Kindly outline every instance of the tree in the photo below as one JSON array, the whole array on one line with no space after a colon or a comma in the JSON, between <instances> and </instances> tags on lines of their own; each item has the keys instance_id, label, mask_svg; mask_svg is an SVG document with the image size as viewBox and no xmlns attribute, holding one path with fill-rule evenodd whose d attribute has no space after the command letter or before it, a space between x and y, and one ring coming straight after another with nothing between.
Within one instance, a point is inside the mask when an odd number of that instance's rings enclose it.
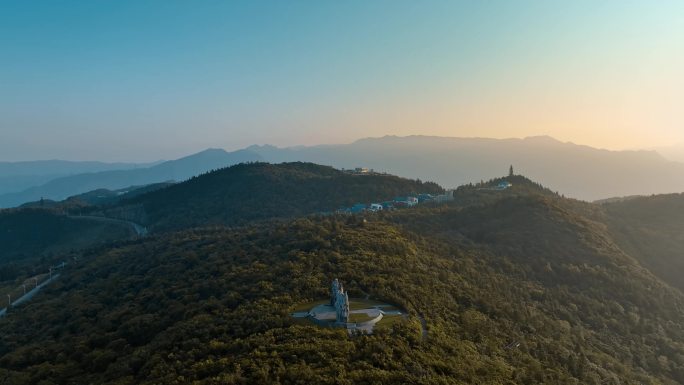
<instances>
[{"instance_id":1,"label":"tree","mask_svg":"<svg viewBox=\"0 0 684 385\"><path fill-rule=\"evenodd\" d=\"M514 175L514 170L512 164L509 169L509 177L515 176Z\"/></svg>"}]
</instances>

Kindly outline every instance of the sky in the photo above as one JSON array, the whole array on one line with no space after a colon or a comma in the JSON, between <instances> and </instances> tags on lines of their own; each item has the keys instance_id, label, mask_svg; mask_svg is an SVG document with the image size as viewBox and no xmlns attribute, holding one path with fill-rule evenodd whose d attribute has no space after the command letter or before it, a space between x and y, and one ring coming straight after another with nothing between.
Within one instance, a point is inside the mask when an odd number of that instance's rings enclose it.
<instances>
[{"instance_id":1,"label":"sky","mask_svg":"<svg viewBox=\"0 0 684 385\"><path fill-rule=\"evenodd\" d=\"M610 149L654 148L684 143L684 0L639 1L619 0L527 1L523 0L421 1L387 0L314 1L32 0L0 0L0 161L43 159L142 161L175 158L207 148L238 149L255 143L285 146L351 142L359 138L389 135L426 135L504 138L549 135L561 140Z\"/></svg>"}]
</instances>

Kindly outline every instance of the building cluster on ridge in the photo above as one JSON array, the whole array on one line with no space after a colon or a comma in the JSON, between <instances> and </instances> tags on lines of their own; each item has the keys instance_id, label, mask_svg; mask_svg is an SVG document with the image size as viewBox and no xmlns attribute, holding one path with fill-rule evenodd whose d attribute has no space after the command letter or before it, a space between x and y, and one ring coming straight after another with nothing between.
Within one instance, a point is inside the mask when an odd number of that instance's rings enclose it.
<instances>
[{"instance_id":1,"label":"building cluster on ridge","mask_svg":"<svg viewBox=\"0 0 684 385\"><path fill-rule=\"evenodd\" d=\"M342 171L349 174L358 175L390 175L384 172L378 172L373 169L371 169L364 167L358 167L354 169L346 169L342 168L341 171Z\"/></svg>"},{"instance_id":2,"label":"building cluster on ridge","mask_svg":"<svg viewBox=\"0 0 684 385\"><path fill-rule=\"evenodd\" d=\"M406 208L413 207L421 203L429 202L440 203L448 202L454 200L454 196L455 190L451 189L446 191L442 194L437 195L429 194L421 194L397 197L390 201L366 204L367 203L357 203L350 207L342 207L335 212L342 214L354 214L367 211L374 212L392 210L400 208ZM342 170L345 172L357 175L363 175L384 174L375 172L373 169L363 168L357 168L353 170ZM486 190L495 190L500 191L505 190L513 186L509 181L503 180L495 186L479 189ZM515 173L511 164L509 171L509 177L513 177Z\"/></svg>"},{"instance_id":3,"label":"building cluster on ridge","mask_svg":"<svg viewBox=\"0 0 684 385\"><path fill-rule=\"evenodd\" d=\"M368 204L364 203L358 203L350 207L338 208L337 213L349 214L350 213L358 213L366 211L376 212L385 210L392 210L400 208L407 208L416 206L420 203L429 202L443 203L453 200L453 190L449 190L443 194L438 195L426 194L419 194L415 196L403 196L397 197L390 201L386 201L378 203L372 203Z\"/></svg>"}]
</instances>

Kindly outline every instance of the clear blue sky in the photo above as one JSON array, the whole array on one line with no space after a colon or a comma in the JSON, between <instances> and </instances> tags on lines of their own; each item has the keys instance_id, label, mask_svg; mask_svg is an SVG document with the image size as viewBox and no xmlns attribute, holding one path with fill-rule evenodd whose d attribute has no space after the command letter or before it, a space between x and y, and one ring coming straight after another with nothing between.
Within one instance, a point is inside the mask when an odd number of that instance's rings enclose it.
<instances>
[{"instance_id":1,"label":"clear blue sky","mask_svg":"<svg viewBox=\"0 0 684 385\"><path fill-rule=\"evenodd\" d=\"M282 145L349 142L367 136L424 134L429 135L511 137L546 134L565 140L611 148L663 145L684 140L684 1L391 1L176 1L116 0L50 1L0 0L0 161L47 158L121 160L169 159L209 147L233 149L256 143Z\"/></svg>"}]
</instances>

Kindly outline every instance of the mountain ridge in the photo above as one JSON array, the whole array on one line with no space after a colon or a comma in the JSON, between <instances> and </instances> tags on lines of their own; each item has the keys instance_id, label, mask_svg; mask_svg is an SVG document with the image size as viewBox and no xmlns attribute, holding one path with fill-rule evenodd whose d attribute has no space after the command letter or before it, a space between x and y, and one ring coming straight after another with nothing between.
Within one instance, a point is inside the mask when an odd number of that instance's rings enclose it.
<instances>
[{"instance_id":1,"label":"mountain ridge","mask_svg":"<svg viewBox=\"0 0 684 385\"><path fill-rule=\"evenodd\" d=\"M46 183L57 178L82 173L112 170L141 168L154 166L160 162L144 163L112 163L91 161L37 160L37 161L0 162L0 194L20 192L25 189Z\"/></svg>"},{"instance_id":2,"label":"mountain ridge","mask_svg":"<svg viewBox=\"0 0 684 385\"><path fill-rule=\"evenodd\" d=\"M234 225L257 219L284 218L334 211L343 206L349 206L361 202L367 203L390 200L399 195L425 193L440 193L444 189L433 183L406 179L390 175L354 175L331 167L302 162L274 164L258 163L239 164L194 177L186 182L138 196L121 204L141 205L150 223L140 222L155 227L177 228L185 221L191 221L183 227L202 224Z\"/></svg>"},{"instance_id":3,"label":"mountain ridge","mask_svg":"<svg viewBox=\"0 0 684 385\"><path fill-rule=\"evenodd\" d=\"M154 167L166 165L196 156L211 158L241 153L246 155L237 160L248 161L265 161L273 163L303 161L343 168L367 167L408 178L427 178L447 187L453 187L500 175L502 167L512 164L531 178L542 181L553 189L569 196L589 201L625 196L683 192L684 186L684 168L684 164L668 160L654 150L629 150L622 151L594 148L589 146L560 141L549 136L538 136L504 139L448 137L419 135L405 136L388 135L383 137L363 138L347 144L332 144L309 146L279 147L271 145L252 145L233 152L213 148L173 161L164 162ZM11 183L30 185L47 181L47 185L29 188L20 193L3 194L0 187L0 207L15 206L42 197L57 200L98 188L116 189L131 185L158 182L160 178L138 178L135 172L127 180L115 183L103 179L99 182L89 174L65 180L48 176L40 178L17 176L12 178L24 178ZM189 170L180 176L180 180L223 166L232 164L237 161L218 162L212 161L207 165ZM82 188L71 188L59 184L74 185L85 183ZM177 179L167 170L164 180ZM118 171L111 171L124 179L126 174Z\"/></svg>"},{"instance_id":4,"label":"mountain ridge","mask_svg":"<svg viewBox=\"0 0 684 385\"><path fill-rule=\"evenodd\" d=\"M242 162L261 160L260 156L250 151L242 150L228 152L218 149L209 149L204 151L175 160L164 162L151 167L127 170L113 170L94 173L86 173L54 179L41 186L30 188L21 192L0 195L0 207L11 207L43 198L54 200L61 200L70 196L101 188L112 189L119 189L134 185L143 185L163 182L171 180L181 181L204 172Z\"/></svg>"},{"instance_id":5,"label":"mountain ridge","mask_svg":"<svg viewBox=\"0 0 684 385\"><path fill-rule=\"evenodd\" d=\"M39 257L53 250L76 249L73 241L81 227L73 220L84 219L107 219L124 221L148 228L151 233L167 232L195 227L220 226L238 226L260 221L287 220L300 216L314 215L337 210L342 206L390 200L399 195L423 193L439 193L443 191L441 187L433 183L404 179L389 175L355 175L328 167L307 163L273 164L252 162L239 164L205 173L178 184L159 183L140 187L121 194L101 189L75 196L61 202L44 201L27 204L22 208L0 210L0 241L6 238L6 246L0 249L0 259L8 260L19 255ZM48 237L54 233L61 233L61 237ZM95 241L78 244L93 245ZM36 243L37 247L29 247L31 242ZM128 238L136 236L128 231ZM44 238L50 242L41 241L41 233ZM106 233L103 238L110 239Z\"/></svg>"},{"instance_id":6,"label":"mountain ridge","mask_svg":"<svg viewBox=\"0 0 684 385\"><path fill-rule=\"evenodd\" d=\"M277 163L297 160L331 165L338 168L366 167L409 178L427 178L447 187L453 187L484 179L496 177L502 173L502 169L512 164L517 170L568 196L590 201L618 196L679 192L684 191L684 163L670 162L654 151L617 151L601 149L559 141L548 137L519 139L446 138L440 137L416 136L406 137L388 136L380 138L370 138L343 145L316 146L294 149L265 146L251 148L263 156L264 160Z\"/></svg>"}]
</instances>

